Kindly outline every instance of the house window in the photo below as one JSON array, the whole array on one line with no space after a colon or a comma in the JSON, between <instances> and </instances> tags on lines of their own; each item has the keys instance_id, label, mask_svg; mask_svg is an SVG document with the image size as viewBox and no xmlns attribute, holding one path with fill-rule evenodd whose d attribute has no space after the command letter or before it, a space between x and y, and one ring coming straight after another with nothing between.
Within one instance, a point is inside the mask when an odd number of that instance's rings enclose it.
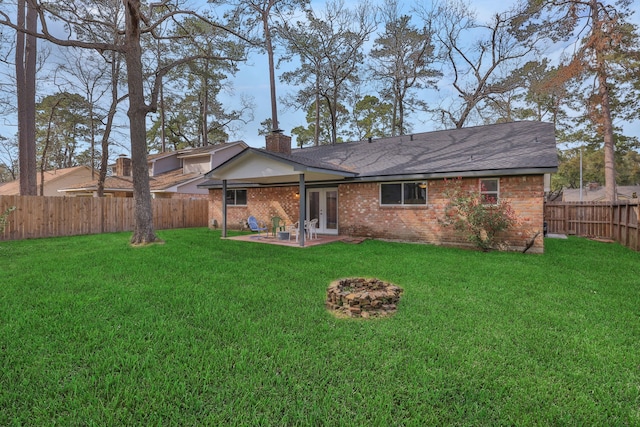
<instances>
[{"instance_id":1,"label":"house window","mask_svg":"<svg viewBox=\"0 0 640 427\"><path fill-rule=\"evenodd\" d=\"M226 205L247 205L247 189L233 189L226 191Z\"/></svg>"},{"instance_id":2,"label":"house window","mask_svg":"<svg viewBox=\"0 0 640 427\"><path fill-rule=\"evenodd\" d=\"M495 178L489 179L480 179L480 193L483 204L496 204L499 199L499 179Z\"/></svg>"},{"instance_id":3,"label":"house window","mask_svg":"<svg viewBox=\"0 0 640 427\"><path fill-rule=\"evenodd\" d=\"M380 189L380 197L381 205L425 205L427 201L427 186L426 182L406 182L402 183L393 183L381 184Z\"/></svg>"}]
</instances>

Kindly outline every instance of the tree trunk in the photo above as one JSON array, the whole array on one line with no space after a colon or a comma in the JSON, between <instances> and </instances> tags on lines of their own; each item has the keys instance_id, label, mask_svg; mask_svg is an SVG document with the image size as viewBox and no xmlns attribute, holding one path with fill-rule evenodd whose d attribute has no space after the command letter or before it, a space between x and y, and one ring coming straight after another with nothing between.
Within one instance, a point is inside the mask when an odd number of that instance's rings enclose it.
<instances>
[{"instance_id":1,"label":"tree trunk","mask_svg":"<svg viewBox=\"0 0 640 427\"><path fill-rule=\"evenodd\" d=\"M617 200L616 178L615 159L615 145L613 127L609 102L609 92L606 79L607 75L599 74L598 78L599 84L599 89L602 105L601 104L603 118L602 118L604 146L605 187L605 196L606 200L611 201Z\"/></svg>"},{"instance_id":2,"label":"tree trunk","mask_svg":"<svg viewBox=\"0 0 640 427\"><path fill-rule=\"evenodd\" d=\"M205 73L206 77L202 79L202 87L203 99L201 104L202 136L202 146L209 146L208 133L208 120L209 98L209 84L210 66L209 61L205 61Z\"/></svg>"},{"instance_id":3,"label":"tree trunk","mask_svg":"<svg viewBox=\"0 0 640 427\"><path fill-rule=\"evenodd\" d=\"M391 132L392 132L391 136L397 136L396 132L397 128L397 93L396 95L395 93L393 101L392 114Z\"/></svg>"},{"instance_id":4,"label":"tree trunk","mask_svg":"<svg viewBox=\"0 0 640 427\"><path fill-rule=\"evenodd\" d=\"M404 133L404 97L402 93L399 93L397 102L398 108L398 113L397 111L398 117L397 123L398 131L398 135L403 135Z\"/></svg>"},{"instance_id":5,"label":"tree trunk","mask_svg":"<svg viewBox=\"0 0 640 427\"><path fill-rule=\"evenodd\" d=\"M36 66L37 44L35 37L18 32L16 46L16 73L18 116L18 132L20 191L20 195L37 195L35 128L35 122L36 110L35 106L36 86ZM37 31L37 12L24 0L19 0L17 20L18 25L31 31Z\"/></svg>"},{"instance_id":6,"label":"tree trunk","mask_svg":"<svg viewBox=\"0 0 640 427\"><path fill-rule=\"evenodd\" d=\"M42 153L40 165L40 174L41 180L39 190L39 195L42 196L44 195L44 184L45 178L44 174L46 170L47 160L47 154L51 140L53 118L58 106L62 100L62 97L58 97L55 103L51 106L51 110L49 116L45 141L42 149Z\"/></svg>"},{"instance_id":7,"label":"tree trunk","mask_svg":"<svg viewBox=\"0 0 640 427\"><path fill-rule=\"evenodd\" d=\"M316 85L315 92L315 114L314 119L315 123L314 134L314 146L319 146L320 132L320 83L319 66L316 76L315 87ZM299 147L302 148L302 145Z\"/></svg>"},{"instance_id":8,"label":"tree trunk","mask_svg":"<svg viewBox=\"0 0 640 427\"><path fill-rule=\"evenodd\" d=\"M142 53L140 41L140 0L123 0L125 6L126 28L126 41L125 58L127 66L129 98L129 106L128 115L130 123L131 152L133 184L133 190L135 202L134 215L134 229L131 244L144 244L154 242L157 238L154 231L147 158L146 135L146 116L149 110L145 102L143 88L143 80Z\"/></svg>"},{"instance_id":9,"label":"tree trunk","mask_svg":"<svg viewBox=\"0 0 640 427\"><path fill-rule=\"evenodd\" d=\"M111 52L111 102L109 111L107 117L107 121L101 141L101 148L102 150L99 175L97 187L97 197L104 197L104 186L107 174L109 151L109 140L117 108L119 102L118 97L118 84L120 72L120 60L117 52Z\"/></svg>"},{"instance_id":10,"label":"tree trunk","mask_svg":"<svg viewBox=\"0 0 640 427\"><path fill-rule=\"evenodd\" d=\"M278 130L279 128L277 109L276 87L275 80L275 66L272 39L268 22L270 6L262 16L263 25L265 37L265 45L268 57L271 101L272 119L272 130ZM274 2L270 2L271 5Z\"/></svg>"},{"instance_id":11,"label":"tree trunk","mask_svg":"<svg viewBox=\"0 0 640 427\"><path fill-rule=\"evenodd\" d=\"M610 92L607 81L608 74L606 68L605 60L601 47L606 45L606 42L609 37L603 29L603 23L598 14L598 4L596 0L591 0L590 3L594 34L592 34L595 44L596 68L599 96L601 104L601 115L600 119L603 131L604 149L605 187L605 198L609 201L613 201L617 200L616 180L615 157L615 144L610 103Z\"/></svg>"},{"instance_id":12,"label":"tree trunk","mask_svg":"<svg viewBox=\"0 0 640 427\"><path fill-rule=\"evenodd\" d=\"M334 89L331 97L331 101L328 102L331 124L331 144L335 145L337 142L337 122L338 96L337 91L338 90Z\"/></svg>"}]
</instances>

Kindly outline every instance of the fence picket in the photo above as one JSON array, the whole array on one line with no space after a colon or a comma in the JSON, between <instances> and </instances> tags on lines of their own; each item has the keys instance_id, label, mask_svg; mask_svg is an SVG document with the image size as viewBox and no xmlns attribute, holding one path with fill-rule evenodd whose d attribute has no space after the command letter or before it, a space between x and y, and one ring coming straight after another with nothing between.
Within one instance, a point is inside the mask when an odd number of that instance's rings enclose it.
<instances>
[{"instance_id":1,"label":"fence picket","mask_svg":"<svg viewBox=\"0 0 640 427\"><path fill-rule=\"evenodd\" d=\"M97 234L105 232L132 231L134 222L134 200L130 198L98 198L27 196L0 196L0 213L11 206L16 206L16 210L10 214L8 223L4 233L0 234L0 240L18 240L22 239L87 234ZM155 229L198 227L208 226L208 201L204 199L152 199Z\"/></svg>"},{"instance_id":2,"label":"fence picket","mask_svg":"<svg viewBox=\"0 0 640 427\"><path fill-rule=\"evenodd\" d=\"M544 215L548 233L566 234L609 239L614 240L636 251L640 250L640 233L638 223L639 200L632 201L602 202L549 202L545 203Z\"/></svg>"}]
</instances>

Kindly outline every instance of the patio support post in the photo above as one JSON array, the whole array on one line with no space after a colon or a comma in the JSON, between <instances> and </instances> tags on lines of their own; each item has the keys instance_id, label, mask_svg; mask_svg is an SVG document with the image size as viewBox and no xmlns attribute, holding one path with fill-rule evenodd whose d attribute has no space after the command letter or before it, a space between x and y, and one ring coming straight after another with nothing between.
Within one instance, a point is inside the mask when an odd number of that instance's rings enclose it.
<instances>
[{"instance_id":1,"label":"patio support post","mask_svg":"<svg viewBox=\"0 0 640 427\"><path fill-rule=\"evenodd\" d=\"M222 237L225 238L227 237L227 209L226 198L227 184L227 180L222 180Z\"/></svg>"},{"instance_id":2,"label":"patio support post","mask_svg":"<svg viewBox=\"0 0 640 427\"><path fill-rule=\"evenodd\" d=\"M306 196L305 184L304 173L299 174L299 196L300 194L299 203L299 228L298 232L299 240L299 247L305 247L305 234Z\"/></svg>"}]
</instances>

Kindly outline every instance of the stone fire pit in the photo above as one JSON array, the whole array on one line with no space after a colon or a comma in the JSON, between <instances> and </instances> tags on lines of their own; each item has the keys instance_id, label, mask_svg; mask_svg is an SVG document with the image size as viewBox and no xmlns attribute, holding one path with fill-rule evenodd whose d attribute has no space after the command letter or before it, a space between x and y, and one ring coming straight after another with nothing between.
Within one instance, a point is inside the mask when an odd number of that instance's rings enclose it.
<instances>
[{"instance_id":1,"label":"stone fire pit","mask_svg":"<svg viewBox=\"0 0 640 427\"><path fill-rule=\"evenodd\" d=\"M327 294L326 307L336 314L348 317L360 317L364 318L389 316L396 312L398 303L403 289L390 283L384 282L374 278L370 279L362 278L347 278L337 280L331 283L327 289Z\"/></svg>"}]
</instances>

